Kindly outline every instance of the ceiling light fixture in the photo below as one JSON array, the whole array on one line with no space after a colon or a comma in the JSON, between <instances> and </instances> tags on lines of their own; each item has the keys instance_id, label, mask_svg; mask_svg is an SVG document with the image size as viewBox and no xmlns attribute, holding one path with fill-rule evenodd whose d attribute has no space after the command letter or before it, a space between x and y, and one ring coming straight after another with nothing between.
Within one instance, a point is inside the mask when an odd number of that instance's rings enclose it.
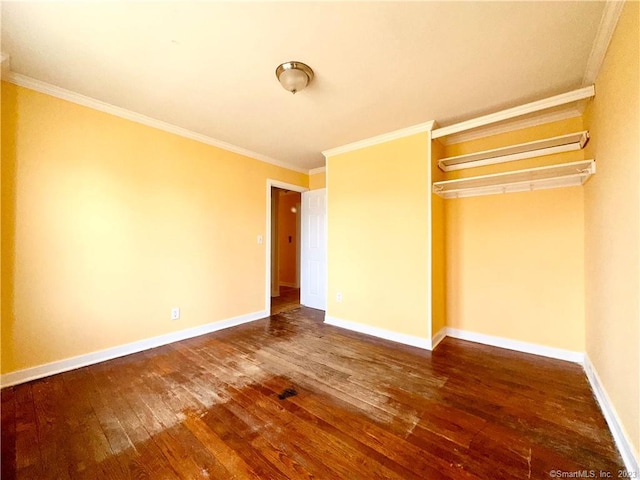
<instances>
[{"instance_id":1,"label":"ceiling light fixture","mask_svg":"<svg viewBox=\"0 0 640 480\"><path fill-rule=\"evenodd\" d=\"M314 72L310 67L303 63L294 61L290 61L279 65L276 70L276 76L283 87L294 94L303 89L309 84L314 77Z\"/></svg>"}]
</instances>

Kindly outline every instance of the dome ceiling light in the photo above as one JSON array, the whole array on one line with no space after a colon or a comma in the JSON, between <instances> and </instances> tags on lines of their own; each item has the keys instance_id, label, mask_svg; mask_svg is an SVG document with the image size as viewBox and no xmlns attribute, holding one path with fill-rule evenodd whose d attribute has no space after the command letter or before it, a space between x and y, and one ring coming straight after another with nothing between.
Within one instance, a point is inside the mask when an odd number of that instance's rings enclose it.
<instances>
[{"instance_id":1,"label":"dome ceiling light","mask_svg":"<svg viewBox=\"0 0 640 480\"><path fill-rule=\"evenodd\" d=\"M303 90L311 81L314 77L314 72L310 67L303 63L294 61L290 61L279 65L276 70L276 76L283 87L294 94L299 91Z\"/></svg>"}]
</instances>

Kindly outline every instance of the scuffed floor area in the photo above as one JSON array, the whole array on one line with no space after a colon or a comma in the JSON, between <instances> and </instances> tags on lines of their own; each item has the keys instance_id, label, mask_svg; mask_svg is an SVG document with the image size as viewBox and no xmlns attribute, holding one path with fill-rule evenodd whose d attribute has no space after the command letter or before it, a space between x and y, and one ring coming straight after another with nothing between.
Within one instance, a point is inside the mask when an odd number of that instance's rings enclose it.
<instances>
[{"instance_id":1,"label":"scuffed floor area","mask_svg":"<svg viewBox=\"0 0 640 480\"><path fill-rule=\"evenodd\" d=\"M434 353L384 341L323 324L323 312L301 307L255 322L2 390L2 479L229 479L298 479L497 479L550 478L550 473L596 470L615 473L624 468L580 365L445 338Z\"/></svg>"}]
</instances>

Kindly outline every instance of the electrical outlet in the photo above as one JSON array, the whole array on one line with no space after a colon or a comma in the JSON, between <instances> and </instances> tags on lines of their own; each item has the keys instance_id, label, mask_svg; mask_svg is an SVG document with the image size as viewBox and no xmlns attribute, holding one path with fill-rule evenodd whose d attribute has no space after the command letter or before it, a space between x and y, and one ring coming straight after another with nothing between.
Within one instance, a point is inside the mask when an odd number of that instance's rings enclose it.
<instances>
[{"instance_id":1,"label":"electrical outlet","mask_svg":"<svg viewBox=\"0 0 640 480\"><path fill-rule=\"evenodd\" d=\"M180 318L180 309L179 307L175 307L171 309L171 318L172 320L176 320Z\"/></svg>"},{"instance_id":2,"label":"electrical outlet","mask_svg":"<svg viewBox=\"0 0 640 480\"><path fill-rule=\"evenodd\" d=\"M340 292L339 291L336 295L336 301L339 303L343 302L342 301L342 293Z\"/></svg>"}]
</instances>

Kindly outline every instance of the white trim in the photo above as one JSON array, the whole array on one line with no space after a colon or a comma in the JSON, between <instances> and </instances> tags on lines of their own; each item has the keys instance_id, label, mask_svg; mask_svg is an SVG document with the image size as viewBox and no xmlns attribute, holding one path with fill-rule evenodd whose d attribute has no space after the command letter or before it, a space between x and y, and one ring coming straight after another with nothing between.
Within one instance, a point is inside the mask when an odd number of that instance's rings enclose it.
<instances>
[{"instance_id":1,"label":"white trim","mask_svg":"<svg viewBox=\"0 0 640 480\"><path fill-rule=\"evenodd\" d=\"M585 103L580 101L580 104L559 110L541 113L532 117L515 120L499 124L494 124L468 131L466 131L440 138L441 143L448 145L460 143L527 128L572 118L580 117L584 111Z\"/></svg>"},{"instance_id":2,"label":"white trim","mask_svg":"<svg viewBox=\"0 0 640 480\"><path fill-rule=\"evenodd\" d=\"M322 153L325 157L328 157L344 153L375 145L416 134L431 131L435 123L433 120L387 133L365 139L348 144L323 151Z\"/></svg>"},{"instance_id":3,"label":"white trim","mask_svg":"<svg viewBox=\"0 0 640 480\"><path fill-rule=\"evenodd\" d=\"M584 148L589 138L589 131L584 131L547 138L476 152L438 159L438 167L445 172L450 171L502 163L560 153Z\"/></svg>"},{"instance_id":4,"label":"white trim","mask_svg":"<svg viewBox=\"0 0 640 480\"><path fill-rule=\"evenodd\" d=\"M286 163L247 149L215 139L211 137L156 119L113 105L95 99L24 75L9 71L5 79L11 83L80 105L154 128L171 133L247 157L294 171L308 174L308 170Z\"/></svg>"},{"instance_id":5,"label":"white trim","mask_svg":"<svg viewBox=\"0 0 640 480\"><path fill-rule=\"evenodd\" d=\"M594 366L586 353L584 356L584 370L611 432L617 447L621 455L627 471L636 473L636 479L640 472L640 461L635 455L633 446L631 440L617 414L613 404L607 394Z\"/></svg>"},{"instance_id":6,"label":"white trim","mask_svg":"<svg viewBox=\"0 0 640 480\"><path fill-rule=\"evenodd\" d=\"M447 335L447 327L442 327L432 338L432 349L435 350L435 349L439 344L442 340L444 340Z\"/></svg>"},{"instance_id":7,"label":"white trim","mask_svg":"<svg viewBox=\"0 0 640 480\"><path fill-rule=\"evenodd\" d=\"M605 3L601 19L585 70L583 78L583 85L587 85L595 83L606 54L608 47L614 32L625 2L617 0L613 1L610 0Z\"/></svg>"},{"instance_id":8,"label":"white trim","mask_svg":"<svg viewBox=\"0 0 640 480\"><path fill-rule=\"evenodd\" d=\"M561 360L577 363L582 363L584 358L584 353L520 341L463 330L446 327L446 336L459 339L507 349Z\"/></svg>"},{"instance_id":9,"label":"white trim","mask_svg":"<svg viewBox=\"0 0 640 480\"><path fill-rule=\"evenodd\" d=\"M329 227L329 205L330 191L328 187L329 185L329 159L326 159L325 166L326 166L325 179L325 228L325 277L325 316L328 309L329 297L329 252L330 254L329 245L329 237L328 233Z\"/></svg>"},{"instance_id":10,"label":"white trim","mask_svg":"<svg viewBox=\"0 0 640 480\"><path fill-rule=\"evenodd\" d=\"M551 97L511 108L458 123L444 127L439 128L432 131L432 138L438 138L460 132L511 119L517 117L581 100L595 96L595 87L591 85L582 88Z\"/></svg>"},{"instance_id":11,"label":"white trim","mask_svg":"<svg viewBox=\"0 0 640 480\"><path fill-rule=\"evenodd\" d=\"M225 329L268 317L270 312L263 310L223 320L162 335L94 352L4 374L0 378L0 384L2 388L26 382L40 378L68 371L161 346Z\"/></svg>"},{"instance_id":12,"label":"white trim","mask_svg":"<svg viewBox=\"0 0 640 480\"><path fill-rule=\"evenodd\" d=\"M263 236L265 248L266 263L265 296L265 311L269 312L271 303L271 193L272 187L275 187L302 193L309 190L308 188L271 179L267 179L266 184L266 226L265 235Z\"/></svg>"},{"instance_id":13,"label":"white trim","mask_svg":"<svg viewBox=\"0 0 640 480\"><path fill-rule=\"evenodd\" d=\"M455 158L453 157L442 159L438 162L439 168L446 172L479 167L484 166L512 162L530 158L534 158L572 151L578 150L582 148L579 143L571 143L562 145L521 152L512 154L502 155L498 155L483 159L464 162L447 166L447 162Z\"/></svg>"},{"instance_id":14,"label":"white trim","mask_svg":"<svg viewBox=\"0 0 640 480\"><path fill-rule=\"evenodd\" d=\"M583 185L596 171L595 160L582 160L580 161L535 168L525 169L508 172L443 181L433 183L433 193L447 199L452 199L486 195L531 191L545 189Z\"/></svg>"},{"instance_id":15,"label":"white trim","mask_svg":"<svg viewBox=\"0 0 640 480\"><path fill-rule=\"evenodd\" d=\"M325 315L324 323L345 329L399 343L428 350L431 350L431 340L427 338L423 338L411 335L403 334L388 330L370 326L342 319L327 315Z\"/></svg>"},{"instance_id":16,"label":"white trim","mask_svg":"<svg viewBox=\"0 0 640 480\"><path fill-rule=\"evenodd\" d=\"M310 169L308 173L309 175L313 175L326 172L326 166L322 166L324 167L313 168L315 169Z\"/></svg>"},{"instance_id":17,"label":"white trim","mask_svg":"<svg viewBox=\"0 0 640 480\"><path fill-rule=\"evenodd\" d=\"M427 330L426 335L429 340L429 349L432 349L433 325L433 231L433 195L429 188L432 184L432 170L433 166L432 143L432 130L427 131L427 159L426 157L427 169L426 179L427 185L427 194L424 200L427 205L427 216L426 220L428 229L427 234L426 251L427 255L425 268L427 273L426 298L426 324ZM432 122L432 125L436 122Z\"/></svg>"}]
</instances>

